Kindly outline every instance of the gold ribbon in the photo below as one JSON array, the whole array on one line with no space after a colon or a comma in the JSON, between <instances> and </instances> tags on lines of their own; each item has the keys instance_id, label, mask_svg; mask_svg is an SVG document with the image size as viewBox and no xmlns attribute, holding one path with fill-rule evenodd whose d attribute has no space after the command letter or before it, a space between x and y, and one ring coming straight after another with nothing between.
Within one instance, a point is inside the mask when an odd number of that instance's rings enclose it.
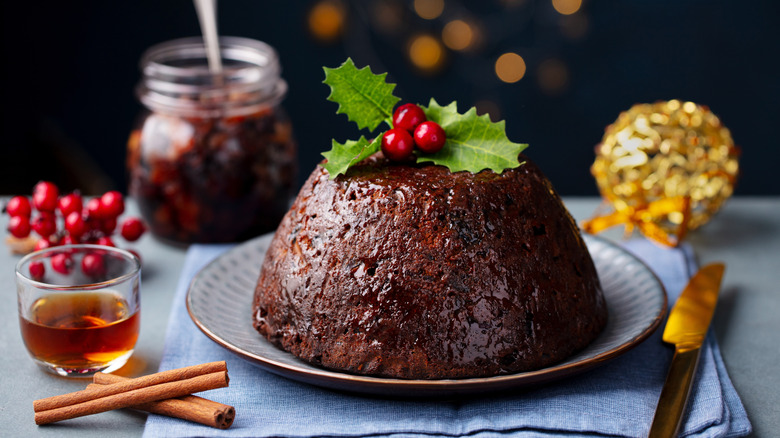
<instances>
[{"instance_id":1,"label":"gold ribbon","mask_svg":"<svg viewBox=\"0 0 780 438\"><path fill-rule=\"evenodd\" d=\"M687 196L677 196L675 197L659 199L654 201L636 206L615 207L615 211L608 214L594 217L582 223L582 228L590 234L594 234L616 225L624 224L627 236L631 234L636 226L645 237L658 243L675 248L684 238L688 230L691 213L691 198ZM659 224L668 214L677 212L682 213L682 220L677 226L674 233L670 234ZM613 207L617 204L612 202Z\"/></svg>"}]
</instances>

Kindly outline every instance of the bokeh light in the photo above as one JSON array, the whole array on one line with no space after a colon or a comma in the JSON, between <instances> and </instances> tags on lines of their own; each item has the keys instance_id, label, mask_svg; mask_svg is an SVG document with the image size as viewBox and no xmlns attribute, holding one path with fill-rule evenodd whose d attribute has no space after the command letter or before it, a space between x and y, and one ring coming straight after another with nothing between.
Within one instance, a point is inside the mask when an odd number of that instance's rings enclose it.
<instances>
[{"instance_id":1,"label":"bokeh light","mask_svg":"<svg viewBox=\"0 0 780 438\"><path fill-rule=\"evenodd\" d=\"M415 12L422 18L426 19L431 20L438 18L442 13L444 9L444 0L414 0L414 4L413 4Z\"/></svg>"},{"instance_id":2,"label":"bokeh light","mask_svg":"<svg viewBox=\"0 0 780 438\"><path fill-rule=\"evenodd\" d=\"M541 90L548 95L558 95L565 91L568 87L569 79L568 67L560 60L556 58L550 58L541 62L537 70L538 83Z\"/></svg>"},{"instance_id":3,"label":"bokeh light","mask_svg":"<svg viewBox=\"0 0 780 438\"><path fill-rule=\"evenodd\" d=\"M524 59L519 55L513 52L509 52L501 55L495 63L495 73L501 81L508 83L513 83L517 82L523 78L526 72L526 64Z\"/></svg>"},{"instance_id":4,"label":"bokeh light","mask_svg":"<svg viewBox=\"0 0 780 438\"><path fill-rule=\"evenodd\" d=\"M437 72L443 67L445 56L445 50L441 42L436 38L427 34L422 34L414 37L410 40L408 52L409 59L414 66L422 72L430 74Z\"/></svg>"},{"instance_id":5,"label":"bokeh light","mask_svg":"<svg viewBox=\"0 0 780 438\"><path fill-rule=\"evenodd\" d=\"M552 0L552 4L555 10L559 13L565 15L570 15L576 13L580 8L582 4L582 0Z\"/></svg>"},{"instance_id":6,"label":"bokeh light","mask_svg":"<svg viewBox=\"0 0 780 438\"><path fill-rule=\"evenodd\" d=\"M371 17L374 27L381 32L389 34L393 34L398 32L402 29L404 11L401 3L395 1L385 0L380 0L372 2Z\"/></svg>"},{"instance_id":7,"label":"bokeh light","mask_svg":"<svg viewBox=\"0 0 780 438\"><path fill-rule=\"evenodd\" d=\"M446 46L453 50L465 50L471 47L475 38L474 32L471 25L462 20L454 20L447 23L444 27L442 33L442 40Z\"/></svg>"},{"instance_id":8,"label":"bokeh light","mask_svg":"<svg viewBox=\"0 0 780 438\"><path fill-rule=\"evenodd\" d=\"M333 0L323 0L314 4L310 10L308 16L308 25L309 31L313 37L322 42L329 43L336 41L342 36L344 30L346 18L346 10L344 6L341 2Z\"/></svg>"}]
</instances>

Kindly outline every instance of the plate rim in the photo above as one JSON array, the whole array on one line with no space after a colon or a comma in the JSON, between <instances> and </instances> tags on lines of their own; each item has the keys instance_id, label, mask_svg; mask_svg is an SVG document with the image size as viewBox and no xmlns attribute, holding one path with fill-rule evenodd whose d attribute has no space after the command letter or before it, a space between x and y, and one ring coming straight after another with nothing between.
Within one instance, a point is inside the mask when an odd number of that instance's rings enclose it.
<instances>
[{"instance_id":1,"label":"plate rim","mask_svg":"<svg viewBox=\"0 0 780 438\"><path fill-rule=\"evenodd\" d=\"M456 379L397 379L353 374L322 368L305 362L266 340L270 346L311 368L307 368L273 359L237 346L218 335L196 316L191 304L193 290L198 280L230 253L242 251L247 247L257 245L260 240L273 238L273 233L261 235L233 247L222 253L196 272L188 285L185 299L186 309L192 321L206 336L223 348L260 368L286 378L322 387L355 393L396 396L448 396L501 391L521 387L539 385L581 373L597 367L630 351L651 336L660 326L668 310L668 294L662 282L655 273L646 263L624 248L606 238L582 232L582 236L586 243L593 240L621 253L640 265L650 275L662 297L662 304L649 324L634 337L604 352L570 363L560 363L536 370L504 375ZM258 339L265 340L258 332Z\"/></svg>"}]
</instances>

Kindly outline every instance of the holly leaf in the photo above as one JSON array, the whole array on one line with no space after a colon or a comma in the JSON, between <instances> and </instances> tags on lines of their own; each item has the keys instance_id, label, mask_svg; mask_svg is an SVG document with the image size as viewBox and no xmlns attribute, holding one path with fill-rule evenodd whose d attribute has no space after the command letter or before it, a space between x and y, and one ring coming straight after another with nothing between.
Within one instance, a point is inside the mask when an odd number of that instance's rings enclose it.
<instances>
[{"instance_id":1,"label":"holly leaf","mask_svg":"<svg viewBox=\"0 0 780 438\"><path fill-rule=\"evenodd\" d=\"M322 165L329 172L329 179L333 179L340 174L346 173L348 168L358 163L379 150L381 145L381 136L377 137L380 139L369 142L363 135L357 141L349 140L342 144L332 139L332 149L321 154L328 160Z\"/></svg>"},{"instance_id":2,"label":"holly leaf","mask_svg":"<svg viewBox=\"0 0 780 438\"><path fill-rule=\"evenodd\" d=\"M417 162L429 162L448 167L451 172L466 171L476 173L485 169L490 169L497 173L501 173L506 169L515 168L521 164L518 159L519 154L529 145L511 142L506 135L504 121L493 123L487 114L478 117L473 107L464 114L457 113L457 103L453 102L446 106L442 107L432 98L428 107L423 109L428 120L438 123L444 130L446 134L446 141L444 147L438 152L431 154L418 153Z\"/></svg>"},{"instance_id":3,"label":"holly leaf","mask_svg":"<svg viewBox=\"0 0 780 438\"><path fill-rule=\"evenodd\" d=\"M349 120L355 122L360 129L367 128L373 132L381 122L386 121L390 125L394 106L400 99L392 94L396 84L386 83L387 73L377 75L373 74L367 66L362 69L357 69L353 61L349 57L340 67L334 68L324 67L325 75L324 83L330 86L332 92L327 99L339 104L337 114L346 114Z\"/></svg>"}]
</instances>

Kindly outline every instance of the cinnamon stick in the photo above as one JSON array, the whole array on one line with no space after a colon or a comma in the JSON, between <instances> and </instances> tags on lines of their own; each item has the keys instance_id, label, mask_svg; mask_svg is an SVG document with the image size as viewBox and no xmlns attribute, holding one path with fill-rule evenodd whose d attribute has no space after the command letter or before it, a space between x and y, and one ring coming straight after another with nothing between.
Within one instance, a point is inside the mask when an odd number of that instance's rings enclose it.
<instances>
[{"instance_id":1,"label":"cinnamon stick","mask_svg":"<svg viewBox=\"0 0 780 438\"><path fill-rule=\"evenodd\" d=\"M194 395L168 399L131 406L131 408L148 412L182 419L221 429L228 429L232 424L235 417L235 409L231 406ZM88 389L95 385L103 385L128 380L127 378L111 374L97 373L93 377L94 384L89 385Z\"/></svg>"},{"instance_id":2,"label":"cinnamon stick","mask_svg":"<svg viewBox=\"0 0 780 438\"><path fill-rule=\"evenodd\" d=\"M96 399L98 398L126 392L163 383L176 381L227 370L225 361L219 361L165 371L117 383L103 386L90 390L84 390L34 401L33 404L35 412L43 411Z\"/></svg>"},{"instance_id":3,"label":"cinnamon stick","mask_svg":"<svg viewBox=\"0 0 780 438\"><path fill-rule=\"evenodd\" d=\"M199 392L228 386L229 379L226 370L213 372L203 373L214 369L214 363L168 371L112 384L99 386L72 393L34 401L35 421L39 425L151 402L183 396Z\"/></svg>"}]
</instances>

